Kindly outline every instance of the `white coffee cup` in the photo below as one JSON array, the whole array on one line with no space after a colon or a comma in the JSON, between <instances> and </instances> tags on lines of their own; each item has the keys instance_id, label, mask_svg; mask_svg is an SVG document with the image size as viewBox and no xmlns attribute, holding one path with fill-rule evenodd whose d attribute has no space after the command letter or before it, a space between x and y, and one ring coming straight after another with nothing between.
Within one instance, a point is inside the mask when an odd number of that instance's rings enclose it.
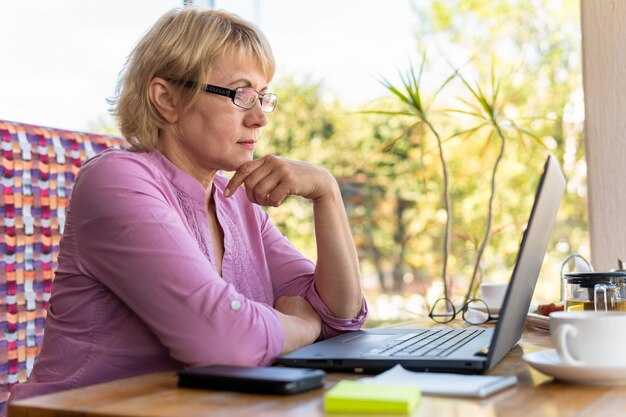
<instances>
[{"instance_id":1,"label":"white coffee cup","mask_svg":"<svg viewBox=\"0 0 626 417\"><path fill-rule=\"evenodd\" d=\"M626 367L626 355L624 355L624 346L626 346L626 313L611 311L558 311L550 314L550 331L553 342L563 362L567 365L595 367Z\"/></svg>"},{"instance_id":2,"label":"white coffee cup","mask_svg":"<svg viewBox=\"0 0 626 417\"><path fill-rule=\"evenodd\" d=\"M490 310L496 310L500 309L503 303L506 293L509 284L495 283L481 283L479 287L479 298L482 299Z\"/></svg>"}]
</instances>

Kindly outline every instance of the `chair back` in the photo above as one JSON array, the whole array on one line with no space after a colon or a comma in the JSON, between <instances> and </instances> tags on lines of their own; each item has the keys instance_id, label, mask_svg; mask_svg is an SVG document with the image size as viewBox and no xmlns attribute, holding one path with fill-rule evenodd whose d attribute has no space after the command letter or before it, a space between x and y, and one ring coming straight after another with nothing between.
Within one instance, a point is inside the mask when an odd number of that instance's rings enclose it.
<instances>
[{"instance_id":1,"label":"chair back","mask_svg":"<svg viewBox=\"0 0 626 417\"><path fill-rule=\"evenodd\" d=\"M0 169L1 186L0 201L0 404L5 401L9 390L14 384L26 381L31 371L43 338L44 324L50 296L51 285L57 265L60 238L63 230L68 202L75 177L82 163L104 149L113 147L119 148L125 145L123 139L111 136L71 131L0 120L0 143L2 155Z\"/></svg>"}]
</instances>

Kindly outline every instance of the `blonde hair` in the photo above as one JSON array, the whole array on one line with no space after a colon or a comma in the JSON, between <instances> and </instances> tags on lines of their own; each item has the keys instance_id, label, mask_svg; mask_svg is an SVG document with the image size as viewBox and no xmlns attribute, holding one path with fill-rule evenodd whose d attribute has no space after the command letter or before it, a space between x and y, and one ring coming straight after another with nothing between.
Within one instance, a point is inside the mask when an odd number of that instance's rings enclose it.
<instances>
[{"instance_id":1,"label":"blonde hair","mask_svg":"<svg viewBox=\"0 0 626 417\"><path fill-rule=\"evenodd\" d=\"M270 45L258 27L234 14L219 10L202 10L191 7L180 9L173 9L160 18L156 23L140 40L128 57L126 64L118 82L116 95L110 102L112 106L111 111L117 119L122 135L135 149L152 150L158 143L159 133L166 123L149 99L148 89L151 81L155 76L170 80L186 80L197 81L195 88L181 88L181 101L183 108L187 109L191 107L202 93L201 85L207 78L216 59L226 54L233 54L243 60L252 59L257 61L268 82L272 79L275 71L275 63Z\"/></svg>"}]
</instances>

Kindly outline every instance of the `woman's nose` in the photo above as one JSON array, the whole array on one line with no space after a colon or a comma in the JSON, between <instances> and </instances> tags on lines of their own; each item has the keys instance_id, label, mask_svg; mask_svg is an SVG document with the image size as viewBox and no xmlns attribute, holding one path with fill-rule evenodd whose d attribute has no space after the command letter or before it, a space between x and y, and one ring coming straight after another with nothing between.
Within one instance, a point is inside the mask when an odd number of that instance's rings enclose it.
<instances>
[{"instance_id":1,"label":"woman's nose","mask_svg":"<svg viewBox=\"0 0 626 417\"><path fill-rule=\"evenodd\" d=\"M262 110L260 101L258 99L254 106L250 109L247 112L246 118L244 120L245 125L248 127L262 127L266 125L268 121L267 114Z\"/></svg>"}]
</instances>

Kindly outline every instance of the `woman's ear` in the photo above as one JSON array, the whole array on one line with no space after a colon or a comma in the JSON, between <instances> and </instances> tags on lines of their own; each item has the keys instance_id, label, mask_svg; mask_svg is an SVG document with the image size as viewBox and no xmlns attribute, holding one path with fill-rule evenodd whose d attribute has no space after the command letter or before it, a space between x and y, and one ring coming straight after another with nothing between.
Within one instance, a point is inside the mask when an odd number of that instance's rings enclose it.
<instances>
[{"instance_id":1,"label":"woman's ear","mask_svg":"<svg viewBox=\"0 0 626 417\"><path fill-rule=\"evenodd\" d=\"M177 96L177 92L172 85L165 80L159 77L155 77L150 81L149 90L149 97L151 102L163 119L170 123L175 123L178 121Z\"/></svg>"}]
</instances>

